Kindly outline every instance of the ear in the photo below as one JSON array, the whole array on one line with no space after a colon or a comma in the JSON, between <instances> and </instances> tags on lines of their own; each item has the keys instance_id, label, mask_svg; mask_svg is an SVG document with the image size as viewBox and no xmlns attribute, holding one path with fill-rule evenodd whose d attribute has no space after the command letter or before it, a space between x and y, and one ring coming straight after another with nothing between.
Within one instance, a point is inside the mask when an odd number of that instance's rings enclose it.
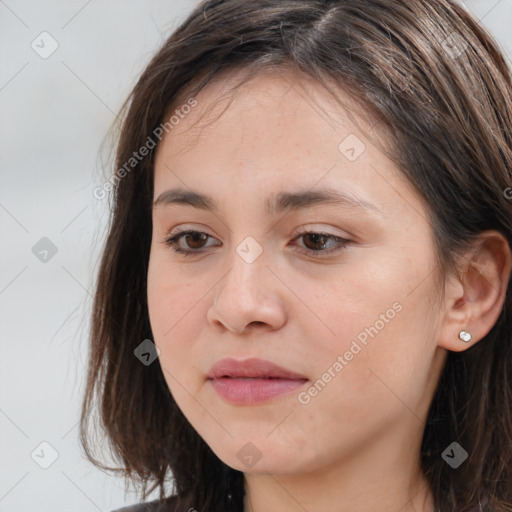
<instances>
[{"instance_id":1,"label":"ear","mask_svg":"<svg viewBox=\"0 0 512 512\"><path fill-rule=\"evenodd\" d=\"M457 352L465 350L473 345L486 336L495 324L501 313L506 296L511 273L512 260L510 247L505 237L497 231L487 231L482 233L472 247L459 261L460 276L452 275L446 278L443 322L439 338L438 345L448 350ZM467 331L473 338L468 342L462 341L459 337L460 331Z\"/></svg>"}]
</instances>

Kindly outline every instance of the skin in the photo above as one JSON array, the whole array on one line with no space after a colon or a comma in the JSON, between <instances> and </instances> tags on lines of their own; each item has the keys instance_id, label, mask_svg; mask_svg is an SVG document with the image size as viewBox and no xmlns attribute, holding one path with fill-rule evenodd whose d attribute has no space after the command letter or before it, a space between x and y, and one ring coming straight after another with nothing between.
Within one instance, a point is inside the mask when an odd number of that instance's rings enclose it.
<instances>
[{"instance_id":1,"label":"skin","mask_svg":"<svg viewBox=\"0 0 512 512\"><path fill-rule=\"evenodd\" d=\"M220 204L217 212L176 204L153 207L153 234L148 275L148 306L155 343L160 350L159 360L169 389L186 417L222 461L245 474L245 510L256 512L345 510L366 512L399 511L432 512L432 495L419 467L419 452L427 412L448 350L464 350L486 335L498 317L505 295L504 283L510 272L510 251L498 234L490 233L484 240L473 268L466 259L463 268L472 268L463 284L456 276L448 276L443 291L435 280L434 242L423 200L373 142L379 137L363 114L354 119L317 84L291 73L260 73L233 96L224 96L227 79L209 86L196 96L197 106L169 132L158 147L155 163L154 198L174 186L210 195ZM225 402L206 379L210 366L224 357L266 359L304 375L310 380L302 388L263 404L238 406ZM326 188L351 193L375 204L379 214L338 204L319 204L300 210L268 215L263 202L277 192ZM306 404L298 400L299 391L308 391L349 348L358 335L379 320L398 303L402 309L368 340L346 365ZM204 241L181 238L180 246L200 253L184 257L165 244L166 237L189 228L211 236ZM352 162L337 147L351 133L365 143L366 150ZM352 241L346 246L322 257L322 252L339 247L335 240L317 241L298 236L300 230L332 234ZM237 246L250 235L264 251L250 264L236 252ZM251 468L237 454L249 441L260 458ZM470 344L457 338L463 328L474 336Z\"/></svg>"}]
</instances>

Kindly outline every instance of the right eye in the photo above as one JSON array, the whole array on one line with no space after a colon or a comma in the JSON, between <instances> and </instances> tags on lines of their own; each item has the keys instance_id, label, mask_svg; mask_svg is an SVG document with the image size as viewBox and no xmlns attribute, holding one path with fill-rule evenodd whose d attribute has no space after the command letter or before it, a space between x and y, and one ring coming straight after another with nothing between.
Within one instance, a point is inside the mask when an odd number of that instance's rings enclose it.
<instances>
[{"instance_id":1,"label":"right eye","mask_svg":"<svg viewBox=\"0 0 512 512\"><path fill-rule=\"evenodd\" d=\"M165 239L164 243L170 247L176 252L186 255L202 252L198 249L205 247L204 243L209 238L214 238L203 232L191 230L185 230ZM187 247L184 247L180 244L182 237L186 242Z\"/></svg>"}]
</instances>

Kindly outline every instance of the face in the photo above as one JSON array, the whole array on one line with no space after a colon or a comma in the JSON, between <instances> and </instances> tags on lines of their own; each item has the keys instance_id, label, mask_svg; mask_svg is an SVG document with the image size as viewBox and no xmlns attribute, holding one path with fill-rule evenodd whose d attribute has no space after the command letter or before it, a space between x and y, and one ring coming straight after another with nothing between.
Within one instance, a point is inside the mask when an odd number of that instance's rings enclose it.
<instances>
[{"instance_id":1,"label":"face","mask_svg":"<svg viewBox=\"0 0 512 512\"><path fill-rule=\"evenodd\" d=\"M422 418L426 415L441 363L435 341L439 327L434 278L434 242L424 202L375 144L377 134L360 117L356 127L348 113L322 89L303 76L299 86L297 76L261 74L243 86L229 102L222 94L224 81L209 86L196 97L197 105L175 125L158 147L155 166L153 228L148 277L148 305L154 341L160 351L159 361L171 393L185 416L220 459L238 471L286 473L319 471L386 438L389 447L407 437L418 444L422 437ZM211 366L223 358L268 360L303 377L301 381L282 380L276 388L288 390L252 403L247 397L269 389L260 380L231 382L235 402L218 393L220 382L208 379ZM208 196L210 203L185 200L167 192L174 189ZM321 199L328 190L332 199Z\"/></svg>"}]
</instances>

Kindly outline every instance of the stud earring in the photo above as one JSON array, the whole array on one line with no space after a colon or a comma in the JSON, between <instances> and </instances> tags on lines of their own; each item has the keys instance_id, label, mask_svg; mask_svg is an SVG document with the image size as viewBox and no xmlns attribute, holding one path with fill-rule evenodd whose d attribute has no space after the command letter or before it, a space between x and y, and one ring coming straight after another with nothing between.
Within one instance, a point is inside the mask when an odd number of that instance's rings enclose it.
<instances>
[{"instance_id":1,"label":"stud earring","mask_svg":"<svg viewBox=\"0 0 512 512\"><path fill-rule=\"evenodd\" d=\"M465 342L469 342L472 338L471 334L463 330L459 332L459 339Z\"/></svg>"}]
</instances>

